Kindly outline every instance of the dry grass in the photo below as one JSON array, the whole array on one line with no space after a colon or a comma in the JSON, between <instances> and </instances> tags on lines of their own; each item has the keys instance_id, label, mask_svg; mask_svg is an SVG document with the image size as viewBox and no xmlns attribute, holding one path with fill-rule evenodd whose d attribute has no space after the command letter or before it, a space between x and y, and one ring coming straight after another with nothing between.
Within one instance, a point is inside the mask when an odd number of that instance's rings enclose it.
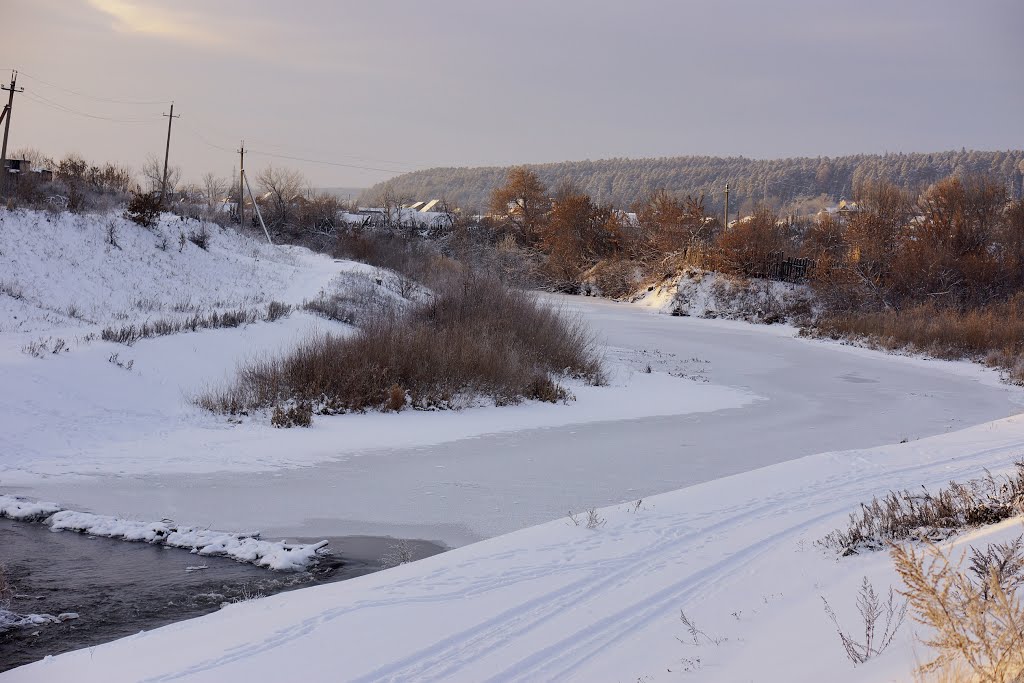
<instances>
[{"instance_id":1,"label":"dry grass","mask_svg":"<svg viewBox=\"0 0 1024 683\"><path fill-rule=\"evenodd\" d=\"M912 547L894 546L892 553L896 568L907 588L904 592L917 620L931 631L923 643L936 651L936 657L919 668L918 678L932 677L936 680L989 683L1018 683L1024 680L1024 603L1020 594L1024 561L1024 539L1018 538L1014 543L991 545L983 552L975 551L969 569L962 569L963 561L955 562L933 545L921 551Z\"/></svg>"},{"instance_id":2,"label":"dry grass","mask_svg":"<svg viewBox=\"0 0 1024 683\"><path fill-rule=\"evenodd\" d=\"M387 231L366 230L357 232L342 232L337 235L331 253L336 258L344 258L362 262L381 268L393 271L400 276L399 281L412 286L411 280L433 288L440 286L453 277L463 272L464 266L450 258L443 256L436 245L432 242ZM405 293L399 292L402 296L408 298Z\"/></svg>"},{"instance_id":3,"label":"dry grass","mask_svg":"<svg viewBox=\"0 0 1024 683\"><path fill-rule=\"evenodd\" d=\"M818 542L825 547L832 549L845 556L861 552L881 550L892 542L907 539L936 541L947 538L961 529L995 523L1024 512L1024 462L1018 462L1016 473L1001 477L990 475L963 484L955 482L933 494L923 488L918 492L907 491L891 492L881 499L875 498L868 504L862 504L859 513L851 514L848 528L835 530Z\"/></svg>"},{"instance_id":4,"label":"dry grass","mask_svg":"<svg viewBox=\"0 0 1024 683\"><path fill-rule=\"evenodd\" d=\"M520 291L508 289L494 279L468 274L438 289L431 301L364 321L358 333L344 337L321 335L306 340L286 356L261 360L244 367L232 384L197 397L198 405L214 412L234 414L294 403L309 403L318 414L371 410L396 410L407 404L417 409L451 408L476 397L487 397L499 405L516 403L525 398L549 401L565 400L570 394L556 382L560 376L574 376L596 384L605 381L590 333L579 320L570 319Z\"/></svg>"},{"instance_id":5,"label":"dry grass","mask_svg":"<svg viewBox=\"0 0 1024 683\"><path fill-rule=\"evenodd\" d=\"M904 621L907 609L907 601L897 601L894 590L890 587L887 600L883 601L868 578L864 577L857 595L856 605L860 620L860 626L863 630L863 636L856 636L842 627L836 614L826 599L822 597L825 612L834 625L848 659L856 665L864 663L885 651L891 644L893 639ZM880 621L884 615L884 622Z\"/></svg>"},{"instance_id":6,"label":"dry grass","mask_svg":"<svg viewBox=\"0 0 1024 683\"><path fill-rule=\"evenodd\" d=\"M205 314L197 312L185 318L161 318L136 325L123 325L119 327L108 327L101 331L101 339L130 346L140 339L156 337L203 329L233 328L259 321L273 322L291 313L291 306L272 300L265 310L240 308L221 312L215 311Z\"/></svg>"},{"instance_id":7,"label":"dry grass","mask_svg":"<svg viewBox=\"0 0 1024 683\"><path fill-rule=\"evenodd\" d=\"M862 340L889 350L906 349L944 359L975 359L1006 370L1012 382L1024 383L1024 294L1019 294L1008 302L993 304L980 309L962 311L930 305L923 305L901 310L831 314L818 320L812 334L834 338Z\"/></svg>"}]
</instances>

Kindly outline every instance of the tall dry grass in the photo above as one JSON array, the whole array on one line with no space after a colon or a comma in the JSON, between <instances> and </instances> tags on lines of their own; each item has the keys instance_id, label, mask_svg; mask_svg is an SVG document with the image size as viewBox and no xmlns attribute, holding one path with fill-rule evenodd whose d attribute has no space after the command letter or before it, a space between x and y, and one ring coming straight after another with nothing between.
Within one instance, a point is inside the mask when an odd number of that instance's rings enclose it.
<instances>
[{"instance_id":1,"label":"tall dry grass","mask_svg":"<svg viewBox=\"0 0 1024 683\"><path fill-rule=\"evenodd\" d=\"M218 413L240 413L288 404L310 404L317 413L326 414L410 406L423 409L456 407L466 400L484 396L499 404L513 404L525 398L556 402L569 396L557 380L568 375L596 384L604 381L603 369L591 335L583 323L544 305L525 292L509 289L495 279L467 274L436 289L433 299L400 312L386 312L365 322L353 336L320 335L306 340L288 355L253 362L241 369L236 380L227 386L209 391L196 399L200 406Z\"/></svg>"},{"instance_id":2,"label":"tall dry grass","mask_svg":"<svg viewBox=\"0 0 1024 683\"><path fill-rule=\"evenodd\" d=\"M982 308L963 311L926 304L900 310L894 309L872 312L826 314L818 320L812 334L834 338L854 338L891 350L909 350L944 359L970 358L985 361L989 366L1004 368L1012 382L1024 383L1024 294L1019 294L1007 302L994 303Z\"/></svg>"},{"instance_id":3,"label":"tall dry grass","mask_svg":"<svg viewBox=\"0 0 1024 683\"><path fill-rule=\"evenodd\" d=\"M906 585L905 595L909 602L915 619L929 630L923 643L934 650L935 658L919 667L917 680L957 681L963 683L1019 683L1024 680L1024 601L1020 593L1021 569L1024 558L1022 538L1014 542L992 545L983 553L975 552L969 569L963 569L963 558L957 561L933 545L922 550L910 545L893 547L892 555L897 571Z\"/></svg>"},{"instance_id":4,"label":"tall dry grass","mask_svg":"<svg viewBox=\"0 0 1024 683\"><path fill-rule=\"evenodd\" d=\"M987 475L964 483L954 482L934 493L924 490L890 492L882 498L874 497L870 503L862 503L859 511L850 515L848 526L833 531L817 542L824 547L837 551L843 556L880 550L895 542L910 539L928 541L943 540L964 529L993 524L1024 512L1024 462L1018 462L1014 473L1003 476Z\"/></svg>"}]
</instances>

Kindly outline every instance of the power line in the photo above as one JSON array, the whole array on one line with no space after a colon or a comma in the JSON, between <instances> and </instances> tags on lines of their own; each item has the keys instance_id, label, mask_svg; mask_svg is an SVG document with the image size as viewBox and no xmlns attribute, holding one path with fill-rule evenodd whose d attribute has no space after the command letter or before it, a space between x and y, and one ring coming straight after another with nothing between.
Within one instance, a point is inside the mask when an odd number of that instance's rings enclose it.
<instances>
[{"instance_id":1,"label":"power line","mask_svg":"<svg viewBox=\"0 0 1024 683\"><path fill-rule=\"evenodd\" d=\"M28 98L37 103L55 110L86 118L97 120L102 120L117 123L152 123L156 118L155 116L147 119L142 118L130 119L126 119L104 116L81 111L44 97L35 93L25 93Z\"/></svg>"},{"instance_id":2,"label":"power line","mask_svg":"<svg viewBox=\"0 0 1024 683\"><path fill-rule=\"evenodd\" d=\"M295 156L279 154L254 150L247 150L251 154L255 154L275 158L319 164L331 166L389 173L403 173L407 172L406 170L394 169L389 169L336 162Z\"/></svg>"},{"instance_id":3,"label":"power line","mask_svg":"<svg viewBox=\"0 0 1024 683\"><path fill-rule=\"evenodd\" d=\"M209 140L195 128L188 124L183 122L179 122L179 125L184 127L186 131L195 136L202 143L211 148L232 153L232 154L237 153L236 149L225 147L212 142Z\"/></svg>"},{"instance_id":4,"label":"power line","mask_svg":"<svg viewBox=\"0 0 1024 683\"><path fill-rule=\"evenodd\" d=\"M355 155L341 154L336 155L341 158L371 163L395 166L401 167L405 167L409 170L416 170L424 166L406 162L364 157ZM264 145L272 149L283 150L287 150L286 146L268 143L266 140L263 140Z\"/></svg>"},{"instance_id":5,"label":"power line","mask_svg":"<svg viewBox=\"0 0 1024 683\"><path fill-rule=\"evenodd\" d=\"M92 95L73 89L64 87L50 82L22 71L19 71L20 74L29 78L43 85L74 95L95 101L128 105L145 105L166 104L167 100L158 100L154 101L110 98Z\"/></svg>"},{"instance_id":6,"label":"power line","mask_svg":"<svg viewBox=\"0 0 1024 683\"><path fill-rule=\"evenodd\" d=\"M409 171L407 170L375 167L332 161L315 159L256 150L246 147L246 153L275 158L348 168L389 173L404 173ZM194 135L199 141L211 148L235 154L238 150L213 143L195 128L188 124L180 123L187 131ZM416 170L416 167L410 166L410 170Z\"/></svg>"}]
</instances>

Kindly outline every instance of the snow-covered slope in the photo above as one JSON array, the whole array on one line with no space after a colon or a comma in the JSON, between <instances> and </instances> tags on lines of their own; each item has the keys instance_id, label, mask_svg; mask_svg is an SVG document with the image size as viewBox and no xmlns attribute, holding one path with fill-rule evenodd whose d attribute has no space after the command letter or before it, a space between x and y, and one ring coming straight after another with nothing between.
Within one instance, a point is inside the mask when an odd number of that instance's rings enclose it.
<instances>
[{"instance_id":1,"label":"snow-covered slope","mask_svg":"<svg viewBox=\"0 0 1024 683\"><path fill-rule=\"evenodd\" d=\"M612 371L622 392L611 398L599 388L576 386L577 401L571 405L529 404L506 409L482 408L458 415L404 414L400 430L392 427L397 416L373 414L315 421L313 429L282 431L257 418L235 425L200 411L189 400L207 386L226 380L243 360L288 349L299 339L323 331L343 333L351 327L297 310L275 321L141 339L130 346L99 340L101 330L218 311L255 308L262 314L272 300L295 306L329 286L347 286L353 273L367 277L385 296L397 296L386 287L389 275L365 264L334 260L299 247L273 246L208 223L210 250L201 250L186 237L202 228L197 222L166 215L154 229L141 228L115 215L84 215L0 210L0 367L6 387L0 398L0 487L37 481L40 477L168 472L256 471L311 463L336 458L340 442L349 449L427 444L493 432L657 415L710 411L742 405L755 399L751 393L717 386L701 386L660 373L643 377ZM116 246L110 244L108 226L113 225Z\"/></svg>"},{"instance_id":2,"label":"snow-covered slope","mask_svg":"<svg viewBox=\"0 0 1024 683\"><path fill-rule=\"evenodd\" d=\"M839 559L816 546L814 542L843 521L858 504L893 487L939 486L949 480L977 477L985 467L999 472L1022 453L1024 417L1016 417L916 442L866 450L816 455L596 512L599 520L589 529L585 514L575 523L567 517L380 573L228 607L220 612L91 649L63 655L0 675L2 681L279 681L284 680L415 681L906 681L924 650L914 639L915 625L908 620L887 652L856 668L847 659L821 604L824 596L851 631L859 627L853 599L864 575L882 592L899 583L884 552ZM956 539L953 544L1014 537L1024 531L1020 518ZM679 619L682 610L703 634L694 639Z\"/></svg>"},{"instance_id":3,"label":"snow-covered slope","mask_svg":"<svg viewBox=\"0 0 1024 683\"><path fill-rule=\"evenodd\" d=\"M182 316L195 312L265 305L272 300L295 300L324 285L332 271L330 258L313 258L305 249L275 247L211 223L202 224L165 213L154 228L142 228L116 214L101 215L0 210L0 332L48 332L68 327L82 336L97 325L124 324L150 319ZM187 238L204 230L209 234L208 250L201 249Z\"/></svg>"},{"instance_id":4,"label":"snow-covered slope","mask_svg":"<svg viewBox=\"0 0 1024 683\"><path fill-rule=\"evenodd\" d=\"M807 316L813 309L813 297L807 286L769 280L736 278L720 273L688 267L679 275L652 286L629 299L635 303L667 314L705 318L719 318L771 323Z\"/></svg>"}]
</instances>

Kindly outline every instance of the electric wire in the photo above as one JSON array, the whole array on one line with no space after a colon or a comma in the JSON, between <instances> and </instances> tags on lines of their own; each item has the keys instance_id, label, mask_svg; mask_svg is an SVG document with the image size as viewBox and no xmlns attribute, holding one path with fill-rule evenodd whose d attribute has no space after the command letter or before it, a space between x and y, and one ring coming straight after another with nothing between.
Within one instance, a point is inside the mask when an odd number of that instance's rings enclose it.
<instances>
[{"instance_id":1,"label":"electric wire","mask_svg":"<svg viewBox=\"0 0 1024 683\"><path fill-rule=\"evenodd\" d=\"M271 158L382 173L400 174L426 167L401 162L373 159L351 155L338 155L343 158L380 164L375 166L314 158L258 149L246 148L248 153ZM24 91L24 95L33 102L57 111L94 120L128 124L153 123L160 119L155 115L149 118L122 118L89 113L48 98L36 92ZM101 97L56 84L18 69L19 76L24 76L36 83L73 95L100 102L129 105L148 105L167 104L166 100L142 100ZM213 149L236 154L237 150L214 143L193 126L179 122L189 132L202 143ZM287 148L262 140L271 149L283 150ZM400 168L384 168L385 165L395 166Z\"/></svg>"},{"instance_id":2,"label":"electric wire","mask_svg":"<svg viewBox=\"0 0 1024 683\"><path fill-rule=\"evenodd\" d=\"M402 173L407 172L402 170L381 168L323 160L287 155L273 153L257 150L246 149L248 153L274 158L318 164L339 167L387 173Z\"/></svg>"},{"instance_id":3,"label":"electric wire","mask_svg":"<svg viewBox=\"0 0 1024 683\"><path fill-rule=\"evenodd\" d=\"M74 115L96 120L100 120L117 123L125 123L129 124L144 123L154 123L158 117L144 118L126 119L93 114L75 109L49 99L37 93L26 91L20 94L37 103L55 110Z\"/></svg>"},{"instance_id":4,"label":"electric wire","mask_svg":"<svg viewBox=\"0 0 1024 683\"><path fill-rule=\"evenodd\" d=\"M53 83L18 69L18 75L26 77L42 85L50 87L63 92L95 101L118 104L129 105L146 105L167 104L169 100L142 100L110 98L92 95L73 89L64 87Z\"/></svg>"}]
</instances>

